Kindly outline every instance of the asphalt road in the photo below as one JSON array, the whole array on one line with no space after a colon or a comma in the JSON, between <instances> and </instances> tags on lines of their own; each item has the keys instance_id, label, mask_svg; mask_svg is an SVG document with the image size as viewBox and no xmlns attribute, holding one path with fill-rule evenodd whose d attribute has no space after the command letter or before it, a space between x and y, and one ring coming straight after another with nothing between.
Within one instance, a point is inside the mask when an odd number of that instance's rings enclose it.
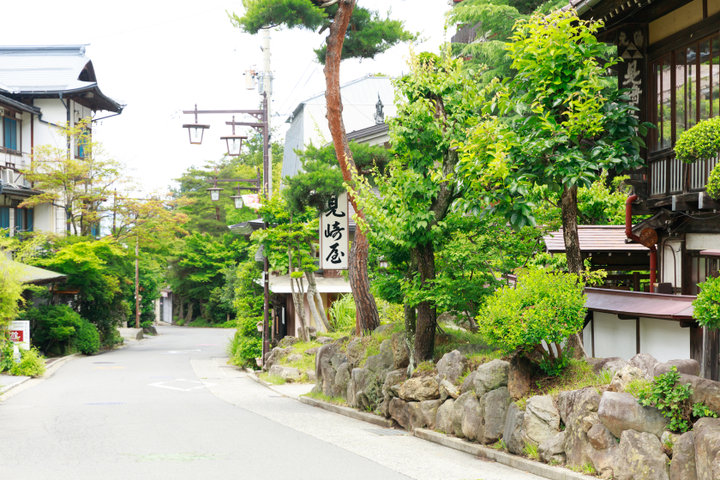
<instances>
[{"instance_id":1,"label":"asphalt road","mask_svg":"<svg viewBox=\"0 0 720 480\"><path fill-rule=\"evenodd\" d=\"M0 404L0 477L28 480L97 479L266 479L321 480L325 479L520 480L540 478L415 438L403 431L386 429L309 406L281 395L251 380L246 374L226 364L226 349L232 330L165 327L160 329L160 335L112 352L72 360L47 379L32 380L15 389Z\"/></svg>"}]
</instances>

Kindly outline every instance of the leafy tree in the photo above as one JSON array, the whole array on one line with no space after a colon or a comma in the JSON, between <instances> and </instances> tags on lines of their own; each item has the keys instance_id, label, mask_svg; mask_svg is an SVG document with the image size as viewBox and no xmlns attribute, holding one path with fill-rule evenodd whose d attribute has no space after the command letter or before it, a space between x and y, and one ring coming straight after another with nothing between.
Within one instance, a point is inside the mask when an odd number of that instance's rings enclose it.
<instances>
[{"instance_id":1,"label":"leafy tree","mask_svg":"<svg viewBox=\"0 0 720 480\"><path fill-rule=\"evenodd\" d=\"M693 303L695 317L702 326L712 328L716 328L720 327L720 277L708 278L705 282L698 284L700 291Z\"/></svg>"},{"instance_id":2,"label":"leafy tree","mask_svg":"<svg viewBox=\"0 0 720 480\"><path fill-rule=\"evenodd\" d=\"M299 27L320 32L328 30L325 45L315 51L319 60L325 64L327 115L328 123L337 157L345 182L351 187L355 187L358 169L349 146L342 117L342 105L339 73L341 60L345 58L371 58L396 44L414 38L403 27L401 22L388 19L381 19L378 14L363 7L356 7L356 0L286 0L281 3L271 0L243 0L245 14L241 17L233 15L235 24L249 33L256 33L262 28L277 25L284 25L289 28ZM380 324L376 305L369 288L367 265L369 243L364 230L358 227L351 250L349 271L351 287L356 304L358 329L365 332L371 331ZM364 212L359 206L355 196L350 194L350 200L359 218L364 218Z\"/></svg>"},{"instance_id":3,"label":"leafy tree","mask_svg":"<svg viewBox=\"0 0 720 480\"><path fill-rule=\"evenodd\" d=\"M610 47L598 41L594 35L600 27L600 23L580 21L574 11L568 11L542 16L536 15L527 21L519 22L508 46L515 74L502 85L496 99L497 110L503 115L502 123L493 123L490 131L495 140L488 141L488 128L478 128L467 145L462 167L482 178L488 175L484 170L490 162L476 162L473 157L492 158L495 177L514 178L520 183L543 185L548 196L555 195L560 198L562 221L569 271L578 275L583 268L577 233L577 193L579 187L588 187L606 171L612 173L626 171L643 163L639 153L646 128L637 121L634 110L618 90L616 79L607 74L607 69L619 60L610 55ZM521 216L532 217L530 210L521 210ZM510 216L514 223L528 220Z\"/></svg>"},{"instance_id":4,"label":"leafy tree","mask_svg":"<svg viewBox=\"0 0 720 480\"><path fill-rule=\"evenodd\" d=\"M22 172L25 176L41 193L28 198L21 203L21 207L32 207L42 204L58 202L64 206L66 214L67 231L77 235L90 235L106 213L103 204L110 196L113 190L124 181L120 163L112 159L106 157L101 145L92 141L87 122L83 121L74 126L64 126L62 132L69 142L76 145L82 145L81 153L77 156L65 145L61 146L45 145L37 147L29 169Z\"/></svg>"},{"instance_id":5,"label":"leafy tree","mask_svg":"<svg viewBox=\"0 0 720 480\"><path fill-rule=\"evenodd\" d=\"M704 160L714 158L720 151L720 117L714 117L702 121L688 130L682 132L674 148L676 157L686 163L693 163L699 160ZM720 199L720 169L717 164L711 172L709 176L706 188L707 192L713 199Z\"/></svg>"},{"instance_id":6,"label":"leafy tree","mask_svg":"<svg viewBox=\"0 0 720 480\"><path fill-rule=\"evenodd\" d=\"M64 355L77 351L86 354L96 353L100 347L99 332L95 326L83 318L68 305L45 305L30 309L25 313L25 317L30 320L33 344L48 355Z\"/></svg>"},{"instance_id":7,"label":"leafy tree","mask_svg":"<svg viewBox=\"0 0 720 480\"><path fill-rule=\"evenodd\" d=\"M16 265L11 262L6 256L4 251L0 249L0 333L4 332L8 326L16 317L22 304L22 295L24 287L20 279L20 273Z\"/></svg>"},{"instance_id":8,"label":"leafy tree","mask_svg":"<svg viewBox=\"0 0 720 480\"><path fill-rule=\"evenodd\" d=\"M503 287L490 296L477 317L480 330L486 337L507 353L518 352L533 360L546 374L557 375L567 363L567 357L562 345L563 340L580 331L584 325L586 299L583 292L584 286L578 275L535 269L519 273L516 285ZM549 347L544 347L543 342Z\"/></svg>"}]
</instances>

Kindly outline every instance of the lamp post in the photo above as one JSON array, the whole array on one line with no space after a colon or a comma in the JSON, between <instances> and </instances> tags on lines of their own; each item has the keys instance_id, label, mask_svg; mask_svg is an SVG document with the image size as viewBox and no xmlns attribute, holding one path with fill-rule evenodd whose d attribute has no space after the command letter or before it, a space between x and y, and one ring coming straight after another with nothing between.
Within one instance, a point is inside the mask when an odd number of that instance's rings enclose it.
<instances>
[{"instance_id":1,"label":"lamp post","mask_svg":"<svg viewBox=\"0 0 720 480\"><path fill-rule=\"evenodd\" d=\"M184 110L183 114L194 114L195 122L182 125L188 129L191 144L201 144L204 130L208 129L209 125L198 123L198 115L213 114L233 115L238 114L253 116L256 121L246 122L236 122L234 115L231 121L224 122L232 127L232 135L221 138L226 140L228 147L228 155L234 155L236 146L238 156L244 137L235 134L235 126L251 127L260 131L263 137L263 193L266 199L270 199L272 190L270 182L271 168L269 160L269 120L267 90L262 95L262 106L260 110L198 110L196 104L194 110ZM269 351L269 271L268 256L263 254L263 282L264 298L262 344L262 361L264 365L265 356ZM219 189L216 184L211 190L211 195L216 194L219 199ZM215 182L228 181L245 181L244 179L224 180L215 178ZM239 195L240 186L237 195L232 197L236 202Z\"/></svg>"}]
</instances>

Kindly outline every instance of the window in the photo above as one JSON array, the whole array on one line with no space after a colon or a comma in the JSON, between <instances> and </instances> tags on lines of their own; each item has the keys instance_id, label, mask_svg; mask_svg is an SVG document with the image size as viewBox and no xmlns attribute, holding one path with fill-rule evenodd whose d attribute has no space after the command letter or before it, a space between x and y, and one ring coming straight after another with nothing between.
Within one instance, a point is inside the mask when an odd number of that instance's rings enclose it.
<instances>
[{"instance_id":1,"label":"window","mask_svg":"<svg viewBox=\"0 0 720 480\"><path fill-rule=\"evenodd\" d=\"M655 152L671 148L681 133L703 120L720 114L720 34L716 34L671 51L651 62L651 79L653 90L652 121L659 127L651 132L650 151Z\"/></svg>"},{"instance_id":2,"label":"window","mask_svg":"<svg viewBox=\"0 0 720 480\"><path fill-rule=\"evenodd\" d=\"M20 153L21 148L20 135L21 127L20 129L21 122L15 117L15 113L9 110L5 110L4 114L0 117L2 125L2 141L0 145L5 151L16 152Z\"/></svg>"},{"instance_id":3,"label":"window","mask_svg":"<svg viewBox=\"0 0 720 480\"><path fill-rule=\"evenodd\" d=\"M76 137L75 142L75 157L81 159L89 158L91 154L90 148L91 138L92 134L90 128L84 127L81 134Z\"/></svg>"},{"instance_id":4,"label":"window","mask_svg":"<svg viewBox=\"0 0 720 480\"><path fill-rule=\"evenodd\" d=\"M34 210L31 208L15 208L15 232L29 232L33 231L34 217Z\"/></svg>"},{"instance_id":5,"label":"window","mask_svg":"<svg viewBox=\"0 0 720 480\"><path fill-rule=\"evenodd\" d=\"M10 219L9 214L10 210L9 207L0 207L0 230L5 230L5 235L9 234L10 223Z\"/></svg>"}]
</instances>

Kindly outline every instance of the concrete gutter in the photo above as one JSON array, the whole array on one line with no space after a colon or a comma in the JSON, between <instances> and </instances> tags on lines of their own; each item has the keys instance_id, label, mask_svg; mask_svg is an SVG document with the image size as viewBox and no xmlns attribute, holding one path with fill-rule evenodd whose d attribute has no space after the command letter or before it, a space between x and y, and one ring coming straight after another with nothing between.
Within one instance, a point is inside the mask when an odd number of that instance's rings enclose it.
<instances>
[{"instance_id":1,"label":"concrete gutter","mask_svg":"<svg viewBox=\"0 0 720 480\"><path fill-rule=\"evenodd\" d=\"M529 473L552 480L597 480L597 477L585 475L565 468L549 465L488 447L427 429L416 429L410 433L418 438L489 460ZM281 389L259 378L254 370L246 370L250 378L283 396L296 399L302 403L383 427L392 428L394 423L390 420L380 416L304 396L289 395Z\"/></svg>"},{"instance_id":2,"label":"concrete gutter","mask_svg":"<svg viewBox=\"0 0 720 480\"><path fill-rule=\"evenodd\" d=\"M46 370L42 377L37 377L37 379L43 379L52 377L64 364L77 357L82 355L78 353L67 356L47 359L45 363L46 367ZM7 393L33 379L33 377L21 376L16 377L7 375L0 375L3 378L0 381L9 382L7 385L0 385L0 397L4 397Z\"/></svg>"}]
</instances>

